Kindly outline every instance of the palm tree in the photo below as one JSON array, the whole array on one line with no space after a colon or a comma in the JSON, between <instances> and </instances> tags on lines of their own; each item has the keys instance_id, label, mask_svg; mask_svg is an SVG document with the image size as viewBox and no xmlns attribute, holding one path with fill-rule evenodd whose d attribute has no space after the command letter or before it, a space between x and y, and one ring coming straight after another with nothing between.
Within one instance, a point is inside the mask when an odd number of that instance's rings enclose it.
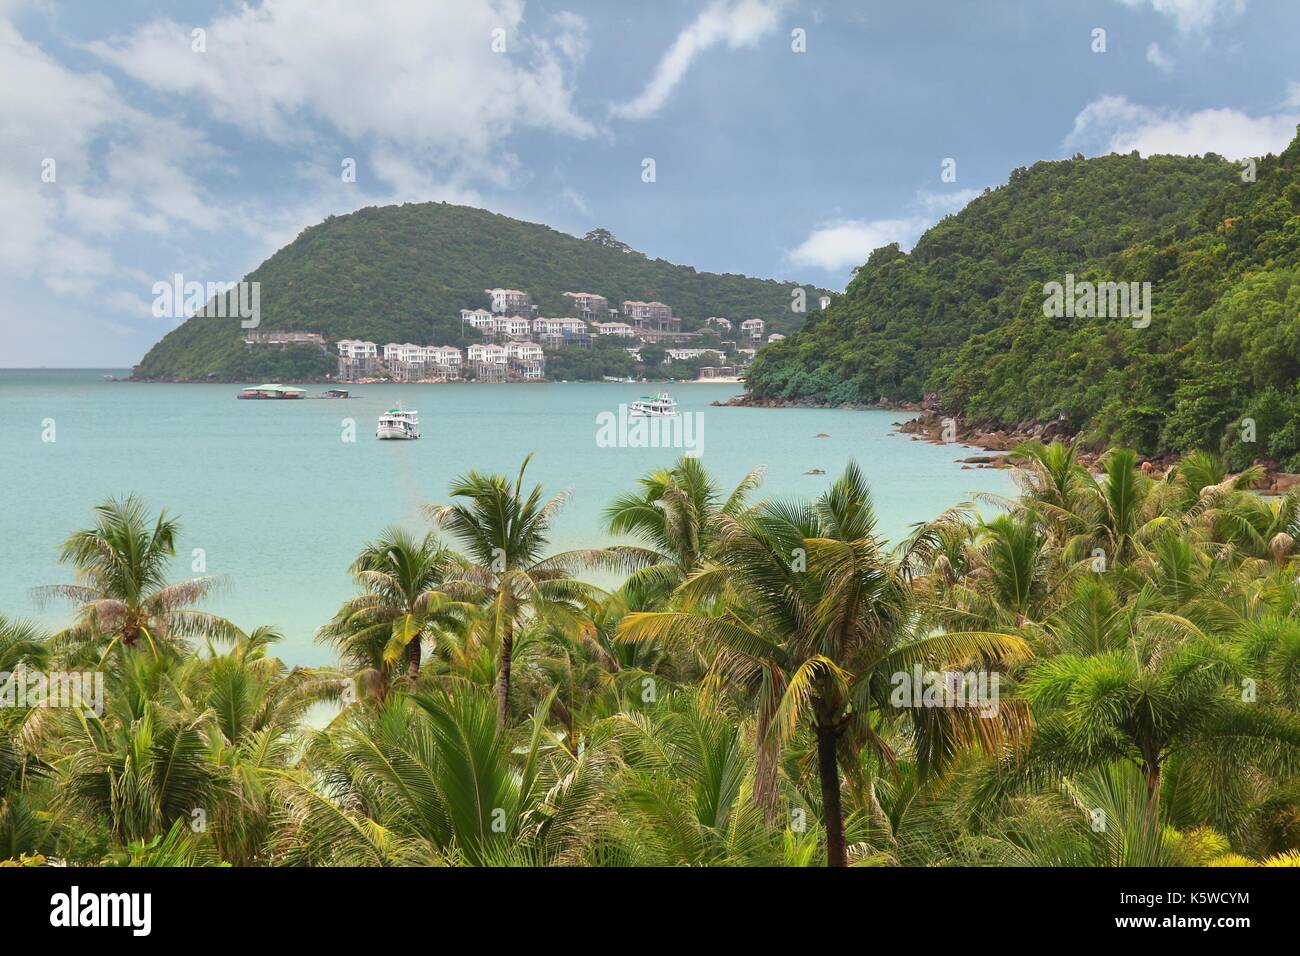
<instances>
[{"instance_id":1,"label":"palm tree","mask_svg":"<svg viewBox=\"0 0 1300 956\"><path fill-rule=\"evenodd\" d=\"M354 667L373 670L385 677L401 663L407 680L414 681L419 674L424 638L432 638L440 628L458 627L472 607L455 599L451 583L461 578L461 564L457 556L439 544L431 533L419 539L398 528L389 528L362 550L350 568L363 593L345 602L331 622L318 630L318 639L332 643Z\"/></svg>"},{"instance_id":2,"label":"palm tree","mask_svg":"<svg viewBox=\"0 0 1300 956\"><path fill-rule=\"evenodd\" d=\"M188 710L176 699L172 659L133 655L116 671L105 695L106 711L101 717L78 709L60 712L66 728L62 735L66 754L53 762L58 775L60 809L92 827L104 823L112 840L119 845L166 834L177 820L190 821L195 810L212 807L219 800L222 785L219 772L207 758L203 731L208 715Z\"/></svg>"},{"instance_id":3,"label":"palm tree","mask_svg":"<svg viewBox=\"0 0 1300 956\"><path fill-rule=\"evenodd\" d=\"M653 562L633 574L623 586L628 590L640 589L652 594L667 594L704 560L715 542L715 519L720 515L737 516L745 509L749 496L762 480L763 468L757 468L748 473L726 498L722 499L717 485L698 458L682 457L672 468L656 470L639 479L640 491L619 494L604 511L607 529L615 535L628 534L653 550Z\"/></svg>"},{"instance_id":4,"label":"palm tree","mask_svg":"<svg viewBox=\"0 0 1300 956\"><path fill-rule=\"evenodd\" d=\"M791 739L804 723L814 734L829 866L847 866L837 751L853 754L866 745L893 759L878 729L879 720L897 713L889 701L893 676L914 668L1026 654L1022 639L1004 634L917 632L906 565L889 557L875 536L876 519L864 477L857 465L851 462L840 479L812 505L773 502L736 517L720 516L717 555L694 572L676 589L677 610L628 614L619 630L624 639L687 639L722 651L721 670L743 669L759 687L757 721L760 749L770 733L779 741ZM915 723L922 773L949 757L958 743L997 737L996 721L983 722L964 708L949 708L946 714L921 713L920 707L906 711ZM712 599L724 588L733 588L739 598L718 607Z\"/></svg>"},{"instance_id":5,"label":"palm tree","mask_svg":"<svg viewBox=\"0 0 1300 956\"><path fill-rule=\"evenodd\" d=\"M430 506L429 514L438 525L447 529L463 548L467 559L458 587L466 594L475 594L486 611L484 619L489 639L499 643L500 653L497 687L499 725L507 724L516 629L530 616L561 626L576 627L580 611L600 590L573 577L582 566L626 567L635 562L647 563L646 552L630 548L575 551L544 557L553 520L568 498L562 493L544 501L540 483L525 494L522 482L532 454L526 457L513 484L504 475L488 475L471 470L451 483L451 496L459 502Z\"/></svg>"},{"instance_id":6,"label":"palm tree","mask_svg":"<svg viewBox=\"0 0 1300 956\"><path fill-rule=\"evenodd\" d=\"M516 743L496 721L493 696L483 688L467 685L410 696L396 694L375 710L352 709L329 734L318 735L310 754L315 775L284 774L292 827L285 835L285 862L334 865L447 864L494 865L563 863L579 854L588 819L603 798L606 760L592 748L579 756L555 746L546 726L550 700L542 701L526 726L526 737Z\"/></svg>"},{"instance_id":7,"label":"palm tree","mask_svg":"<svg viewBox=\"0 0 1300 956\"><path fill-rule=\"evenodd\" d=\"M993 802L1028 785L1043 784L1119 761L1133 762L1142 772L1151 816L1158 814L1163 770L1171 758L1195 751L1205 774L1215 753L1230 762L1235 773L1252 764L1289 764L1300 756L1300 719L1280 708L1243 699L1240 682L1245 675L1238 655L1232 647L1210 639L1184 618L1162 612L1146 614L1126 646L1089 655L1063 653L1037 662L1019 687L1034 709L1035 727L1030 747L1007 755L985 775L981 787L983 802Z\"/></svg>"},{"instance_id":8,"label":"palm tree","mask_svg":"<svg viewBox=\"0 0 1300 956\"><path fill-rule=\"evenodd\" d=\"M752 779L753 753L747 743L743 717L703 689L667 693L643 712L620 712L608 721L620 746L622 767L617 778L619 800L614 843L603 862L627 865L778 865L786 859L779 830L765 826L758 805L748 798L748 779ZM801 840L811 853L816 844L815 834L806 834Z\"/></svg>"},{"instance_id":9,"label":"palm tree","mask_svg":"<svg viewBox=\"0 0 1300 956\"><path fill-rule=\"evenodd\" d=\"M220 797L209 811L208 830L221 858L237 866L266 862L276 833L277 817L281 807L279 773L293 764L298 756L298 730L312 705L342 697L342 685L337 672L298 667L290 668L268 652L283 636L273 628L263 627L241 635L223 654L212 651L186 676L184 687L189 708L208 717L201 728L207 744L207 758L222 782Z\"/></svg>"},{"instance_id":10,"label":"palm tree","mask_svg":"<svg viewBox=\"0 0 1300 956\"><path fill-rule=\"evenodd\" d=\"M105 656L118 644L133 649L143 637L157 653L159 645L183 637L210 637L230 639L237 633L232 623L221 617L191 608L209 596L217 581L209 576L167 583L179 525L161 511L151 528L143 501L132 496L122 501L110 500L95 507L96 526L73 533L62 546L60 561L74 565L78 583L37 588L36 595L41 599L56 597L72 600L78 607L75 623L58 637L79 642L96 642L108 638Z\"/></svg>"}]
</instances>

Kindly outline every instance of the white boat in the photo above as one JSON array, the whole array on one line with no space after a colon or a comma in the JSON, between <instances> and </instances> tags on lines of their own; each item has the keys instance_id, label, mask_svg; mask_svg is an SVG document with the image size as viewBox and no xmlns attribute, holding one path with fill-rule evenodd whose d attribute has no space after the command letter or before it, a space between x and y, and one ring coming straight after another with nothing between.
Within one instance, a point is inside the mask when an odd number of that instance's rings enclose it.
<instances>
[{"instance_id":1,"label":"white boat","mask_svg":"<svg viewBox=\"0 0 1300 956\"><path fill-rule=\"evenodd\" d=\"M654 397L646 396L632 402L630 408L630 417L678 417L677 403L668 393L660 393Z\"/></svg>"},{"instance_id":2,"label":"white boat","mask_svg":"<svg viewBox=\"0 0 1300 956\"><path fill-rule=\"evenodd\" d=\"M405 409L400 401L396 406L383 413L378 419L376 431L376 438L382 440L412 440L420 438L418 411Z\"/></svg>"}]
</instances>

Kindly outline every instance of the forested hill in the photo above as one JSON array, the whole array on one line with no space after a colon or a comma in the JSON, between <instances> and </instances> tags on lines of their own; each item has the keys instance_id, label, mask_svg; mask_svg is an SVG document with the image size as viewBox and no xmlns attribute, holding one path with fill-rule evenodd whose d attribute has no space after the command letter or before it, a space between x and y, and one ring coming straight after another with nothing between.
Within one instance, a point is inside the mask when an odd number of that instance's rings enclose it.
<instances>
[{"instance_id":1,"label":"forested hill","mask_svg":"<svg viewBox=\"0 0 1300 956\"><path fill-rule=\"evenodd\" d=\"M260 283L261 329L321 332L331 341L346 337L425 344L462 344L460 309L487 307L486 288L501 287L527 290L544 315L572 315L565 291L590 291L606 296L615 308L625 299L660 300L672 306L688 331L699 327L709 315L767 319L768 331L793 332L804 317L791 309L793 284L729 274L711 274L640 254L617 242L585 240L546 227L477 209L442 202L366 208L313 225L245 278ZM247 349L237 319L190 318L151 348L134 373L140 378L223 379L312 377L334 368L334 359L308 347L288 355L277 349ZM815 309L820 290L806 286L807 304Z\"/></svg>"},{"instance_id":2,"label":"forested hill","mask_svg":"<svg viewBox=\"0 0 1300 956\"><path fill-rule=\"evenodd\" d=\"M1001 427L1060 419L1091 443L1128 443L1147 455L1196 448L1228 452L1235 465L1267 457L1300 467L1300 318L1300 141L1299 137L1280 155L1257 160L1252 183L1242 165L1222 158L1120 155L1042 163L1013 171L1007 184L986 193L926 232L909 255L892 246L877 250L826 312L812 313L803 331L762 351L747 379L751 398L768 401L819 402L915 401L936 392L945 411ZM1150 282L1153 313L1149 326L1136 329L1128 318L1045 317L1044 284L1065 281L1068 272L1078 281ZM1250 434L1243 419L1255 421L1255 442L1241 440Z\"/></svg>"}]
</instances>

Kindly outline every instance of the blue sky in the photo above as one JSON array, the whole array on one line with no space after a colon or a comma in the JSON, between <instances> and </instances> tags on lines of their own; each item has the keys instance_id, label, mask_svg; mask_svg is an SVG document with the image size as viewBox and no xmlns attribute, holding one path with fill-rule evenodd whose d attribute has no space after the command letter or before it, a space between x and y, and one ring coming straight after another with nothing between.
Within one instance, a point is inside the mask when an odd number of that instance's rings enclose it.
<instances>
[{"instance_id":1,"label":"blue sky","mask_svg":"<svg viewBox=\"0 0 1300 956\"><path fill-rule=\"evenodd\" d=\"M199 282L236 280L311 223L367 205L428 200L462 201L578 234L601 225L645 253L707 270L796 279L840 289L873 247L894 240L908 248L924 228L1021 165L1080 152L1260 154L1285 147L1300 120L1299 2L1286 0L736 0L644 3L547 0L251 0L247 2L0 2L0 366L130 366L176 322L151 315L152 285L177 273ZM342 182L341 163L356 160L356 183ZM956 182L940 178L947 158L956 160ZM655 162L655 182L641 180L646 158ZM792 50L795 30L804 31L806 53Z\"/></svg>"}]
</instances>

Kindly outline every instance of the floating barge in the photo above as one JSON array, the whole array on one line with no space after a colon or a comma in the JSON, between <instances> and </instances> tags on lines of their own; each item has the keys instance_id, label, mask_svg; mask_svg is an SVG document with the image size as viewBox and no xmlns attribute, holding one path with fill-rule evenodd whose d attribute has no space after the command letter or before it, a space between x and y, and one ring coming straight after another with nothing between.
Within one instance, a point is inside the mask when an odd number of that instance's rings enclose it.
<instances>
[{"instance_id":1,"label":"floating barge","mask_svg":"<svg viewBox=\"0 0 1300 956\"><path fill-rule=\"evenodd\" d=\"M302 399L305 395L305 389L277 384L265 384L244 389L237 397L241 399L264 400Z\"/></svg>"}]
</instances>

